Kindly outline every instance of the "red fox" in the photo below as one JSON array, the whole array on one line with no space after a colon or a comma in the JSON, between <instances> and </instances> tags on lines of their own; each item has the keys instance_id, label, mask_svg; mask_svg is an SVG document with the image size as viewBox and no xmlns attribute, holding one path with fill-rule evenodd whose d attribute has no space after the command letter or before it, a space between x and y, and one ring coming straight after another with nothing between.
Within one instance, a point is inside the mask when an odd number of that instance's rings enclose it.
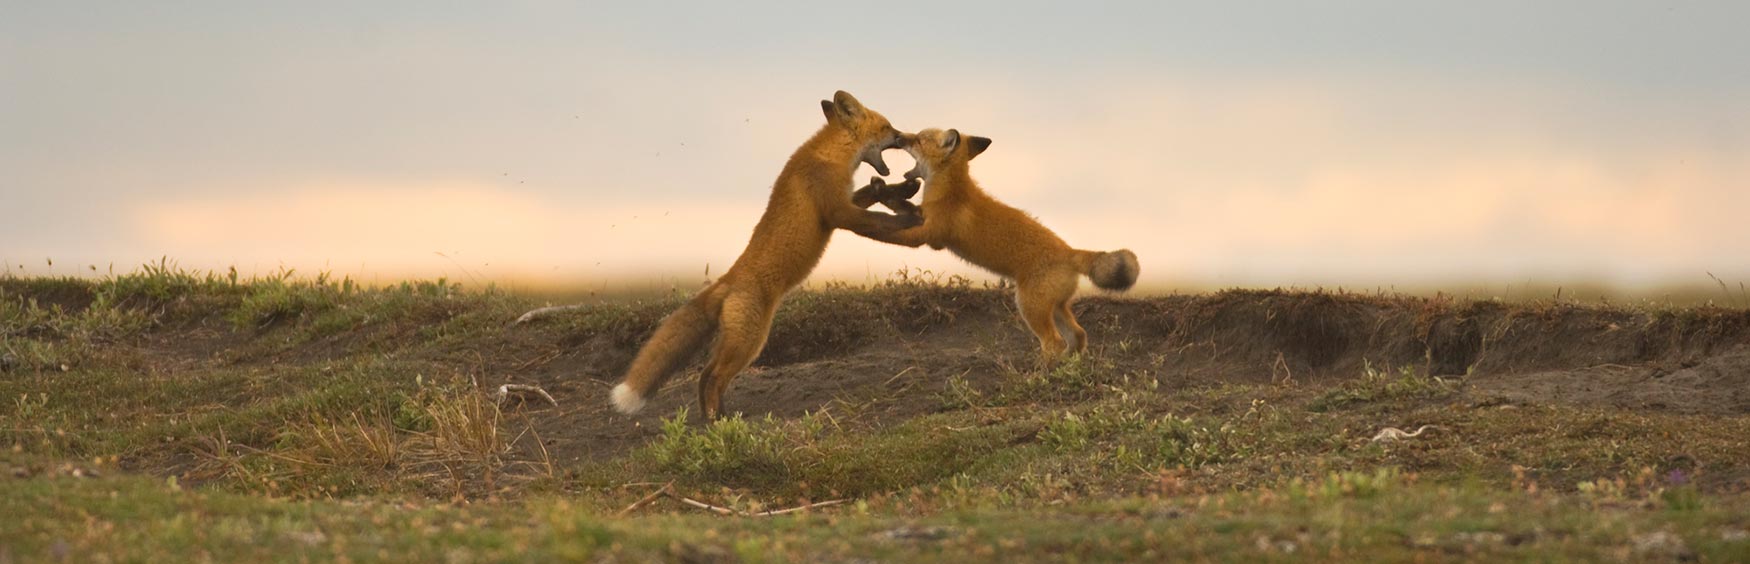
<instances>
[{"instance_id":1,"label":"red fox","mask_svg":"<svg viewBox=\"0 0 1750 564\"><path fill-rule=\"evenodd\" d=\"M967 261L1015 281L1021 317L1040 341L1044 363L1049 365L1068 347L1085 352L1088 338L1069 307L1080 275L1086 275L1100 288L1123 291L1133 286L1139 274L1139 262L1130 250L1099 252L1073 249L1051 231L1024 212L996 200L982 190L969 174L969 161L989 148L990 138L962 135L956 130L927 129L905 137L905 147L918 163L902 184L888 185L877 177L853 196L856 203L863 206L878 201L897 212L908 215L918 208L904 198L915 192L917 179L923 179L922 225L895 233L888 242L914 247L927 244L934 249L946 248Z\"/></svg>"},{"instance_id":2,"label":"red fox","mask_svg":"<svg viewBox=\"0 0 1750 564\"><path fill-rule=\"evenodd\" d=\"M894 215L869 211L851 202L852 176L860 163L868 163L880 175L890 174L880 152L902 146L902 135L884 116L866 107L848 93L839 90L830 101L820 102L827 123L793 153L775 182L766 211L755 228L746 249L728 271L681 308L666 317L637 354L621 382L610 392L613 405L623 413L637 412L673 371L716 331L718 336L699 382L699 400L702 416L708 421L721 415L721 400L732 379L755 359L764 347L777 306L788 291L804 280L820 260L835 229L846 229L866 237L890 242L892 234L923 223L916 215Z\"/></svg>"}]
</instances>

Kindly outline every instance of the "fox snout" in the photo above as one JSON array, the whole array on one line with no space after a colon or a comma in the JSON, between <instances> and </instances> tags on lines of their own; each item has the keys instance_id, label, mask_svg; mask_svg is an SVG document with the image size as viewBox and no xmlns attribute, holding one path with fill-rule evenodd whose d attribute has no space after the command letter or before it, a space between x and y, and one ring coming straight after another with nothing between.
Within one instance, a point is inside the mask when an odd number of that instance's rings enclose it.
<instances>
[{"instance_id":1,"label":"fox snout","mask_svg":"<svg viewBox=\"0 0 1750 564\"><path fill-rule=\"evenodd\" d=\"M900 132L890 148L909 150L917 142L917 137L915 133Z\"/></svg>"},{"instance_id":2,"label":"fox snout","mask_svg":"<svg viewBox=\"0 0 1750 564\"><path fill-rule=\"evenodd\" d=\"M901 132L897 133L890 148L899 149L909 149L911 145L916 142L916 135L913 133Z\"/></svg>"}]
</instances>

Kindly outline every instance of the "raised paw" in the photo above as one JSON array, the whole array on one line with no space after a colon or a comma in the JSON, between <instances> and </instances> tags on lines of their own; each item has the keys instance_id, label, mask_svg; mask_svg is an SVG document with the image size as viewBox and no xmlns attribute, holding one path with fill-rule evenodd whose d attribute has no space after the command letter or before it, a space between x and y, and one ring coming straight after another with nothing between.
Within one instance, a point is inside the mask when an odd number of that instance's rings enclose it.
<instances>
[{"instance_id":1,"label":"raised paw","mask_svg":"<svg viewBox=\"0 0 1750 564\"><path fill-rule=\"evenodd\" d=\"M905 200L888 200L883 204L899 213L893 216L894 222L899 225L901 229L905 229L918 226L924 224L924 219L916 206Z\"/></svg>"},{"instance_id":2,"label":"raised paw","mask_svg":"<svg viewBox=\"0 0 1750 564\"><path fill-rule=\"evenodd\" d=\"M921 223L922 219L922 211L920 207L904 198L896 197L883 200L882 204L891 210L897 215L901 217L916 217Z\"/></svg>"},{"instance_id":3,"label":"raised paw","mask_svg":"<svg viewBox=\"0 0 1750 564\"><path fill-rule=\"evenodd\" d=\"M869 184L852 192L852 202L859 207L867 207L887 198L888 185L879 177L872 177Z\"/></svg>"},{"instance_id":4,"label":"raised paw","mask_svg":"<svg viewBox=\"0 0 1750 564\"><path fill-rule=\"evenodd\" d=\"M882 184L886 187L882 190L882 201L894 199L907 200L916 195L920 189L922 183L921 179L915 178L910 178L898 184L886 185L884 181Z\"/></svg>"}]
</instances>

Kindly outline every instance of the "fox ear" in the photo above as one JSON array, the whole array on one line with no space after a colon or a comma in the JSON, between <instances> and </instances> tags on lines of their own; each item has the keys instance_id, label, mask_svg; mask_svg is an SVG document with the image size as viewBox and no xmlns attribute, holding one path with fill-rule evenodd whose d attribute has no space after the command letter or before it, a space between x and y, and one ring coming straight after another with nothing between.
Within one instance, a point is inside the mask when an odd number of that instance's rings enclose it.
<instances>
[{"instance_id":1,"label":"fox ear","mask_svg":"<svg viewBox=\"0 0 1750 564\"><path fill-rule=\"evenodd\" d=\"M822 100L820 103L824 115L829 122L833 122L837 116L837 112L832 101L826 100Z\"/></svg>"},{"instance_id":2,"label":"fox ear","mask_svg":"<svg viewBox=\"0 0 1750 564\"><path fill-rule=\"evenodd\" d=\"M968 136L968 143L969 155L968 160L974 158L986 150L990 145L992 140L986 137L974 136Z\"/></svg>"},{"instance_id":3,"label":"fox ear","mask_svg":"<svg viewBox=\"0 0 1750 564\"><path fill-rule=\"evenodd\" d=\"M858 100L847 92L841 90L834 93L833 105L841 118L848 119L854 119L860 117L864 111L864 108Z\"/></svg>"},{"instance_id":4,"label":"fox ear","mask_svg":"<svg viewBox=\"0 0 1750 564\"><path fill-rule=\"evenodd\" d=\"M960 133L955 129L949 129L942 134L940 144L945 152L952 152L958 145L960 141Z\"/></svg>"}]
</instances>

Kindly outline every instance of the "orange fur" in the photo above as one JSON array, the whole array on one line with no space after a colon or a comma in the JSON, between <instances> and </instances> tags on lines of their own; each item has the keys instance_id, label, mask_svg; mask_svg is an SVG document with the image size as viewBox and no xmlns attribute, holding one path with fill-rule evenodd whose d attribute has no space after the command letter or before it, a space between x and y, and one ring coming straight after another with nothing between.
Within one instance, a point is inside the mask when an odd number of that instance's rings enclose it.
<instances>
[{"instance_id":1,"label":"orange fur","mask_svg":"<svg viewBox=\"0 0 1750 564\"><path fill-rule=\"evenodd\" d=\"M717 281L664 320L637 355L611 399L621 412L635 412L689 353L699 348L715 329L718 335L698 385L701 415L709 420L721 416L721 399L734 377L751 364L763 349L775 311L784 295L807 277L822 256L835 229L846 229L877 240L888 240L898 231L921 224L917 217L873 212L853 204L850 191L852 174L860 163L868 162L884 175L887 167L880 159L880 150L899 147L903 136L880 114L863 106L853 97L842 91L821 104L828 123L795 151L776 180L767 207L741 256Z\"/></svg>"},{"instance_id":2,"label":"orange fur","mask_svg":"<svg viewBox=\"0 0 1750 564\"><path fill-rule=\"evenodd\" d=\"M1015 281L1022 320L1039 339L1043 359L1048 365L1071 346L1078 352L1086 350L1088 338L1069 307L1081 275L1090 276L1099 287L1120 291L1133 286L1140 267L1131 251L1096 252L1074 249L1028 214L988 196L970 176L968 163L989 145L990 139L960 135L958 131L929 129L907 137L907 149L918 162L918 169L907 173L908 183L916 176L923 177L922 225L896 233L892 242L909 246L929 245L933 249L946 248L967 261ZM877 199L897 211L910 209L909 202L884 195L898 187L872 181L872 186L859 191L858 203Z\"/></svg>"}]
</instances>

